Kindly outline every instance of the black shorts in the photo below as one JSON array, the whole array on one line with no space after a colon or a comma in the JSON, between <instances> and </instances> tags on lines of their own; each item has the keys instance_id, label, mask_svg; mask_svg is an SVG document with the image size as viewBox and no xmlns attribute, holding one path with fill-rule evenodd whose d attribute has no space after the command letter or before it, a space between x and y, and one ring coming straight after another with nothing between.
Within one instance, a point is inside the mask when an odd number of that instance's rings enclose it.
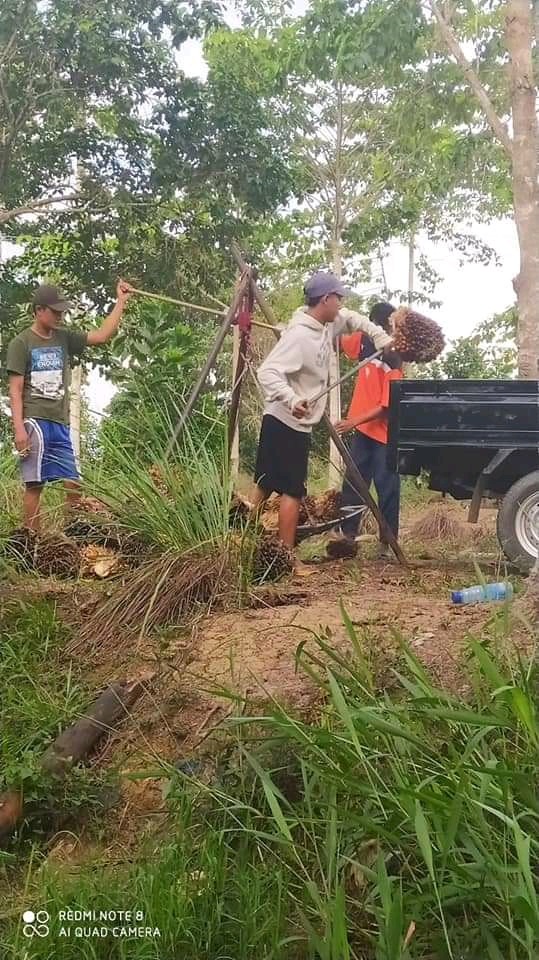
<instances>
[{"instance_id":1,"label":"black shorts","mask_svg":"<svg viewBox=\"0 0 539 960\"><path fill-rule=\"evenodd\" d=\"M311 434L295 430L270 415L264 415L262 422L254 476L258 486L268 493L276 492L300 499L306 495L306 482L311 438Z\"/></svg>"}]
</instances>

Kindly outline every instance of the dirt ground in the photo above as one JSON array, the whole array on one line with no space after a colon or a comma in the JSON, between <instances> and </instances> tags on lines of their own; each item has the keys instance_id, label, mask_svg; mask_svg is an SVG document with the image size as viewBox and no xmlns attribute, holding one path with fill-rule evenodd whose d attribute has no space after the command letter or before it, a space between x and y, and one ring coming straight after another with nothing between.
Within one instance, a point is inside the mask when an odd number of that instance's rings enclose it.
<instances>
[{"instance_id":1,"label":"dirt ground","mask_svg":"<svg viewBox=\"0 0 539 960\"><path fill-rule=\"evenodd\" d=\"M458 544L441 540L419 543L411 537L414 526L425 510L410 512L403 527L402 545L410 560L407 567L371 560L375 537L365 538L357 560L311 563L312 574L257 593L251 608L228 613L214 612L187 629L172 631L171 637L141 644L127 663L100 662L95 684L115 676L142 677L148 681L147 694L134 710L133 718L104 745L96 762L118 766L125 772L146 770L163 761L173 764L218 750L220 726L231 712L240 708L231 696L248 699L251 712L275 699L305 716L316 710L320 694L302 670L296 668L295 651L302 640L311 645L316 634L329 631L332 645L349 657L353 652L342 621L341 604L345 607L380 687L395 684L392 668L398 664L400 638L406 639L440 684L465 696L468 684L464 654L467 636L482 637L499 612L499 605L455 606L450 601L450 590L478 582L478 561L487 580L501 579L506 573L493 537L495 511L484 512L481 528L462 532ZM150 827L162 808L162 781L154 779L123 780L118 827L128 819L131 832L140 833L140 827ZM523 648L534 642L531 631L516 620L509 629L511 643ZM461 506L451 505L446 509L458 519L466 519ZM310 546L310 553L320 553L322 544Z\"/></svg>"},{"instance_id":2,"label":"dirt ground","mask_svg":"<svg viewBox=\"0 0 539 960\"><path fill-rule=\"evenodd\" d=\"M311 574L255 591L245 609L226 612L216 610L194 622L175 627L116 650L113 645L83 656L85 679L96 692L117 678L141 679L146 691L124 724L102 743L90 763L102 769L120 769L120 801L108 813L104 823L105 841L112 855L153 829L163 816L163 776L145 777L142 772L162 771L162 764L209 763L219 753L226 738L226 718L243 709L255 715L275 700L304 716L315 715L320 705L320 692L294 659L299 643L314 647L316 635L324 634L346 658L354 655L342 618L342 606L351 620L362 651L381 690L396 685L393 669L399 666L401 640L406 640L440 685L465 696L470 682L466 667L467 637L498 636L509 649L529 649L535 642L535 629L521 617L522 603L515 603L508 623L499 604L457 606L450 602L450 591L479 581L504 579L509 574L495 538L496 510L483 510L479 526L466 525L465 506L448 501L405 510L400 540L408 561L407 566L373 560L377 537L371 533L363 537L356 560L324 561L326 541L307 541L302 549ZM85 619L88 597L95 597L95 586L36 580L33 587L57 600L59 613L75 628ZM455 528L455 536L417 536L417 525L433 519L432 511L441 510ZM512 572L511 577L518 592L524 581Z\"/></svg>"}]
</instances>

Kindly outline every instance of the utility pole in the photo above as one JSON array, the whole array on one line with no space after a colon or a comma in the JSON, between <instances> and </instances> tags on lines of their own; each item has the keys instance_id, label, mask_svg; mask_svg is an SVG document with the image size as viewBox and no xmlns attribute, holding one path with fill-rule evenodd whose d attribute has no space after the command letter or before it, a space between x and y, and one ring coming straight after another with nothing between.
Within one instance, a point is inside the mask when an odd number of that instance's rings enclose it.
<instances>
[{"instance_id":1,"label":"utility pole","mask_svg":"<svg viewBox=\"0 0 539 960\"><path fill-rule=\"evenodd\" d=\"M414 296L415 272L415 234L411 232L408 245L408 302L410 306L413 302Z\"/></svg>"},{"instance_id":2,"label":"utility pole","mask_svg":"<svg viewBox=\"0 0 539 960\"><path fill-rule=\"evenodd\" d=\"M82 368L80 363L72 369L70 392L70 430L73 449L78 470L80 470L81 438L80 434L81 422L81 397L82 375ZM76 157L73 163L73 170L75 190L79 190L81 181L80 172L80 168Z\"/></svg>"},{"instance_id":3,"label":"utility pole","mask_svg":"<svg viewBox=\"0 0 539 960\"><path fill-rule=\"evenodd\" d=\"M333 214L333 236L331 242L332 270L340 279L342 275L342 240L343 218L342 210L343 192L342 180L343 176L344 107L342 83L337 80L336 93L335 186L335 202ZM328 488L334 488L340 486L342 474L342 458L334 443L330 438L328 478ZM332 391L329 396L329 416L332 423L336 423L341 417L341 391L339 386ZM329 382L337 382L340 378L339 344L335 343L335 350L330 353Z\"/></svg>"}]
</instances>

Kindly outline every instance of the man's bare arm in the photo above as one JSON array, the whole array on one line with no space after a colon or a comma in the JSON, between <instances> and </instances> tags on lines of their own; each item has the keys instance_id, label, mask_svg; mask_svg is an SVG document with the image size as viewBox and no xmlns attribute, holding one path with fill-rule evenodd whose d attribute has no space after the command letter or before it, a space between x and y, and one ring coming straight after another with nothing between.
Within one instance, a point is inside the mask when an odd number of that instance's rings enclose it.
<instances>
[{"instance_id":1,"label":"man's bare arm","mask_svg":"<svg viewBox=\"0 0 539 960\"><path fill-rule=\"evenodd\" d=\"M24 376L17 374L9 374L9 397L12 417L15 446L19 453L24 456L28 452L29 446L29 439L24 425L23 402Z\"/></svg>"},{"instance_id":2,"label":"man's bare arm","mask_svg":"<svg viewBox=\"0 0 539 960\"><path fill-rule=\"evenodd\" d=\"M111 312L103 321L100 327L89 332L87 336L87 344L91 346L103 344L109 341L117 331L126 303L130 295L132 290L131 286L121 279L117 286L117 300Z\"/></svg>"}]
</instances>

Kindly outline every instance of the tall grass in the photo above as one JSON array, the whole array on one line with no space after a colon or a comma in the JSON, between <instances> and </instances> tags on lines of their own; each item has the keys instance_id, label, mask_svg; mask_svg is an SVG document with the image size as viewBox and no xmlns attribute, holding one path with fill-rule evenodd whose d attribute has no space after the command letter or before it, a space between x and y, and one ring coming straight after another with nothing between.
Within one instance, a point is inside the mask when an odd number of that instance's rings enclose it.
<instances>
[{"instance_id":1,"label":"tall grass","mask_svg":"<svg viewBox=\"0 0 539 960\"><path fill-rule=\"evenodd\" d=\"M36 903L53 917L50 940L32 942L32 957L151 960L226 960L446 960L536 960L539 953L537 752L539 732L535 701L537 678L534 666L516 660L514 670L503 664L485 642L470 637L468 654L473 693L466 701L437 687L405 644L392 692L376 691L356 630L342 611L351 646L347 656L337 652L324 632L297 648L297 662L320 688L324 705L318 718L307 722L276 704L262 716L239 716L229 723L236 738L221 753L211 785L197 784L173 767L140 775L166 777L171 819L137 859L91 861L74 872L38 862L27 871L23 894L11 900L10 922L0 937L1 957L17 957L22 943L20 910ZM58 910L140 909L146 925L160 928L160 940L60 939Z\"/></svg>"},{"instance_id":2,"label":"tall grass","mask_svg":"<svg viewBox=\"0 0 539 960\"><path fill-rule=\"evenodd\" d=\"M162 549L181 551L223 541L228 533L232 484L224 435L217 424L204 434L186 425L170 459L165 458L162 442L163 435L170 436L173 426L158 408L150 408L141 404L141 418L149 417L146 449L144 460L135 454L129 438L122 439L121 433L102 436L102 461L85 471L85 486L104 503L123 527ZM159 421L159 428L155 429L156 417Z\"/></svg>"},{"instance_id":3,"label":"tall grass","mask_svg":"<svg viewBox=\"0 0 539 960\"><path fill-rule=\"evenodd\" d=\"M474 698L471 704L436 687L410 649L403 646L398 690L392 695L375 691L354 627L343 614L355 656L342 658L322 634L311 649L301 646L297 657L323 693L327 705L319 722L305 723L276 705L273 715L254 719L280 744L296 751L299 802L288 800L270 771L262 769L253 753L244 754L257 773L264 796L265 816L258 829L265 840L273 829L272 849L280 851L292 874L291 890L314 956L327 960L367 956L382 960L413 958L488 958L492 960L531 960L539 955L538 837L539 799L537 794L539 729L536 711L534 670L522 662L514 675L501 668L484 643L470 639L470 671L476 677Z\"/></svg>"},{"instance_id":4,"label":"tall grass","mask_svg":"<svg viewBox=\"0 0 539 960\"><path fill-rule=\"evenodd\" d=\"M26 803L35 801L46 802L53 792L57 799L59 795L39 765L39 760L48 744L85 709L90 695L81 679L64 656L66 631L57 617L54 605L45 600L26 601L12 599L0 601L0 790L16 788L22 791ZM72 792L71 800L79 802Z\"/></svg>"},{"instance_id":5,"label":"tall grass","mask_svg":"<svg viewBox=\"0 0 539 960\"><path fill-rule=\"evenodd\" d=\"M224 814L211 823L193 819L196 800L185 795L175 812L175 820L158 844L146 849L133 864L129 855L118 863L115 857L86 862L74 875L37 858L24 878L24 893L12 901L12 908L0 927L0 954L3 960L20 960L27 945L22 932L21 913L30 905L50 914L50 935L45 939L33 938L31 955L34 960L156 960L292 960L296 956L288 940L288 905L285 875L274 858L264 859L247 834L241 839L230 838ZM93 937L77 937L77 928L118 927L119 923L64 922L59 918L60 910L139 911L144 920L127 926L149 928L153 935L147 938ZM71 927L70 936L61 935L62 928Z\"/></svg>"}]
</instances>

